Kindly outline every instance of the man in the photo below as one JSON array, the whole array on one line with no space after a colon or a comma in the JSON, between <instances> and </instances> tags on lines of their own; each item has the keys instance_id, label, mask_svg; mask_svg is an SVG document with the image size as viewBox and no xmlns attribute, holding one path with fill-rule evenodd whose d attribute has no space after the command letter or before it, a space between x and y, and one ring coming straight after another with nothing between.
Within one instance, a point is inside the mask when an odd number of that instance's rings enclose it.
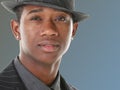
<instances>
[{"instance_id":1,"label":"man","mask_svg":"<svg viewBox=\"0 0 120 90\"><path fill-rule=\"evenodd\" d=\"M2 4L7 10L11 12L16 14L17 18L18 19L15 19L11 20L11 25L12 31L17 41L18 40L19 41L20 51L19 55L15 58L9 66L0 73L0 90L76 90L75 88L67 83L66 82L60 74L59 72L59 68L62 57L66 52L68 49L72 39L75 35L78 26L78 22L86 18L87 16L83 13L74 11L73 8L74 0L19 0L13 1L7 0L9 1L3 1Z\"/></svg>"}]
</instances>

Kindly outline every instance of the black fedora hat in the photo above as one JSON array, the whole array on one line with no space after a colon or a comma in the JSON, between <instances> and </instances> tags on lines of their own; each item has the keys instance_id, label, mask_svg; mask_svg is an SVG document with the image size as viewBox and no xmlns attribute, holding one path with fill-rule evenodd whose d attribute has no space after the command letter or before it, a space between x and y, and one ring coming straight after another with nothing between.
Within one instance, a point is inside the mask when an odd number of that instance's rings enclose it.
<instances>
[{"instance_id":1,"label":"black fedora hat","mask_svg":"<svg viewBox=\"0 0 120 90\"><path fill-rule=\"evenodd\" d=\"M1 2L2 6L9 11L13 13L14 13L14 9L19 6L24 5L32 5L43 6L52 8L68 12L72 14L72 17L74 22L78 22L88 17L88 15L84 13L80 12L74 11L74 1L76 0L17 0L13 1L7 0L9 1L5 1Z\"/></svg>"}]
</instances>

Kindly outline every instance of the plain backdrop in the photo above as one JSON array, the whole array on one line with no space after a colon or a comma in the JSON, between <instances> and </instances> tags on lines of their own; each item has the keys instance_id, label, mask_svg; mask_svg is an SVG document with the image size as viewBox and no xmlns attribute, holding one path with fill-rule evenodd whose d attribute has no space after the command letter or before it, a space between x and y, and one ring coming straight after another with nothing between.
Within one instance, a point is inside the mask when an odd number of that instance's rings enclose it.
<instances>
[{"instance_id":1,"label":"plain backdrop","mask_svg":"<svg viewBox=\"0 0 120 90\"><path fill-rule=\"evenodd\" d=\"M91 16L86 20L84 21L79 23L79 27L76 36L72 42L71 46L69 50L63 58L61 66L60 71L67 81L74 85L75 86L80 90L120 90L120 0L76 0L76 10L87 13ZM10 20L10 19L14 17L15 16L9 13L0 5L0 70L1 70L14 58L15 58L19 51L18 46L18 41L15 40L11 32L10 25L9 26ZM5 0L0 0L0 1L4 1Z\"/></svg>"}]
</instances>

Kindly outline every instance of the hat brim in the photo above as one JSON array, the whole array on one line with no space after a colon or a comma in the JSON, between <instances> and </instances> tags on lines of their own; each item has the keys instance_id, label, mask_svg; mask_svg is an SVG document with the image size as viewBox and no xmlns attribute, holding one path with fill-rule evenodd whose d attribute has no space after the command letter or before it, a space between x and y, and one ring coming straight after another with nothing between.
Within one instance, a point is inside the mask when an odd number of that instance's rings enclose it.
<instances>
[{"instance_id":1,"label":"hat brim","mask_svg":"<svg viewBox=\"0 0 120 90\"><path fill-rule=\"evenodd\" d=\"M32 5L43 6L52 8L67 12L71 13L72 15L73 20L74 22L78 22L83 20L87 18L89 16L86 14L81 12L71 11L65 8L54 5L47 3L39 2L39 3L35 1L27 2L19 2L19 3L15 1L14 2L12 1L5 1L1 2L2 6L9 11L9 12L14 13L14 8L18 6L25 5Z\"/></svg>"}]
</instances>

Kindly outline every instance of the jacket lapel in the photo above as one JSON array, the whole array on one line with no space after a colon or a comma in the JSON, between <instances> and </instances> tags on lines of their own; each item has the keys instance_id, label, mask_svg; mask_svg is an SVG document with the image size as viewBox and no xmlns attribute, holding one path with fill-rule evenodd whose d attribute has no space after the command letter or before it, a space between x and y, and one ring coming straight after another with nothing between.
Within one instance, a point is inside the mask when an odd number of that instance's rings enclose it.
<instances>
[{"instance_id":1,"label":"jacket lapel","mask_svg":"<svg viewBox=\"0 0 120 90\"><path fill-rule=\"evenodd\" d=\"M60 85L62 90L78 90L73 87L72 86L72 85L67 84L67 83L61 75L60 82L61 82Z\"/></svg>"}]
</instances>

